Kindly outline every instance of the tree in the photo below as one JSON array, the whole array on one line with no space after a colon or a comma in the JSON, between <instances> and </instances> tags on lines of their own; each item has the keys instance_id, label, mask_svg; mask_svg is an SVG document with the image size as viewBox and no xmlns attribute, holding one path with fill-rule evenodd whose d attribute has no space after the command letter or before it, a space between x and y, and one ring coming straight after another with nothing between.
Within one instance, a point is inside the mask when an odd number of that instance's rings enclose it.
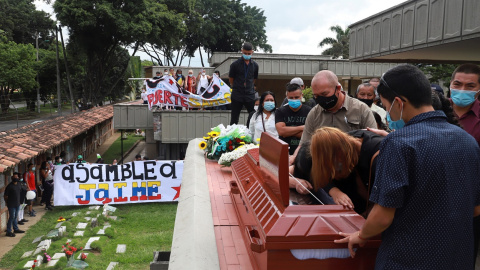
<instances>
[{"instance_id":1,"label":"tree","mask_svg":"<svg viewBox=\"0 0 480 270\"><path fill-rule=\"evenodd\" d=\"M7 41L6 37L0 36L0 101L2 113L7 113L10 103L10 97L15 90L20 90L23 92L29 91L33 89L37 86L35 79L36 72L35 68L36 64L35 59L35 50L31 44L18 44L12 41Z\"/></svg>"},{"instance_id":2,"label":"tree","mask_svg":"<svg viewBox=\"0 0 480 270\"><path fill-rule=\"evenodd\" d=\"M185 31L178 31L178 34L173 39L179 43L170 42L165 42L169 39L161 38L151 40L149 44L144 45L143 50L153 58L156 62L163 63L162 59L167 60L162 64L175 66L181 64L184 58L189 57L193 57L197 49L200 53L202 66L205 66L202 53L202 50L206 50L208 58L213 52L219 51L226 52L238 52L245 41L251 42L255 51L260 49L266 52L272 52L271 45L267 44L267 38L265 29L266 19L262 11L256 7L249 6L239 0L199 0L192 3L189 1L176 12L181 12L186 14L185 24ZM168 4L169 9L176 10L177 6Z\"/></svg>"},{"instance_id":3,"label":"tree","mask_svg":"<svg viewBox=\"0 0 480 270\"><path fill-rule=\"evenodd\" d=\"M429 79L430 83L441 84L439 83L443 82L443 86L449 87L451 78L453 72L458 65L456 64L414 64L418 67L425 73Z\"/></svg>"},{"instance_id":4,"label":"tree","mask_svg":"<svg viewBox=\"0 0 480 270\"><path fill-rule=\"evenodd\" d=\"M80 74L83 78L78 78L79 74L74 75L81 87L78 91L85 102L100 103L108 96L117 96L125 90L118 86L124 78L128 63L129 57L124 54L126 47L132 47L135 54L139 46L147 40L154 30L158 29L163 21L162 16L166 16L168 12L160 12L165 9L164 5L154 0L115 0L111 1L103 0L92 1L88 0L56 0L53 7L58 19L70 32L70 47L69 51L74 48L76 53L75 59L80 60L85 57Z\"/></svg>"},{"instance_id":5,"label":"tree","mask_svg":"<svg viewBox=\"0 0 480 270\"><path fill-rule=\"evenodd\" d=\"M318 46L322 47L326 45L330 45L332 47L325 49L322 53L322 55L331 55L333 59L349 59L349 34L350 30L347 26L344 31L341 26L337 25L330 27L331 31L336 33L336 38L329 37L325 38L320 42Z\"/></svg>"},{"instance_id":6,"label":"tree","mask_svg":"<svg viewBox=\"0 0 480 270\"><path fill-rule=\"evenodd\" d=\"M26 43L35 44L35 39L37 35L47 39L50 35L50 31L54 29L54 22L50 19L49 15L43 11L39 11L35 9L35 6L32 0L0 0L0 29L4 30L8 39L18 43Z\"/></svg>"}]
</instances>

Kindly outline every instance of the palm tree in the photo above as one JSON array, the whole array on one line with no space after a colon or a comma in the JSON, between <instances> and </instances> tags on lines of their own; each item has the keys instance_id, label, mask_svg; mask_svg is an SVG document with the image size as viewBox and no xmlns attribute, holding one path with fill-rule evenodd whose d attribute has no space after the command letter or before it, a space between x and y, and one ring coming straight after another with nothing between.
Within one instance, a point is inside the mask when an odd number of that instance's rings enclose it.
<instances>
[{"instance_id":1,"label":"palm tree","mask_svg":"<svg viewBox=\"0 0 480 270\"><path fill-rule=\"evenodd\" d=\"M331 31L336 33L336 39L329 37L325 38L320 42L318 46L321 47L327 45L331 45L331 47L326 49L322 52L322 55L331 55L333 59L349 59L349 33L350 29L348 27L344 30L341 26L337 25L330 27Z\"/></svg>"}]
</instances>

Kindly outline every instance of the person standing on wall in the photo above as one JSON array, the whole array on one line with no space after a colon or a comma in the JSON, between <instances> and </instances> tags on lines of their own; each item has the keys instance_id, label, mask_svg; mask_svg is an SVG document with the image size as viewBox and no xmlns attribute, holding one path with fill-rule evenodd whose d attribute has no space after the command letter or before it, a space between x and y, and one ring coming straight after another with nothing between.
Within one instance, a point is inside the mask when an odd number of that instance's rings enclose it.
<instances>
[{"instance_id":1,"label":"person standing on wall","mask_svg":"<svg viewBox=\"0 0 480 270\"><path fill-rule=\"evenodd\" d=\"M255 94L254 86L257 78L258 78L258 64L251 59L253 52L253 46L250 42L245 42L242 47L242 57L231 64L229 74L229 81L232 89L231 102L231 118L230 125L234 124L238 124L241 109L245 106L249 114L247 125L254 112Z\"/></svg>"}]
</instances>

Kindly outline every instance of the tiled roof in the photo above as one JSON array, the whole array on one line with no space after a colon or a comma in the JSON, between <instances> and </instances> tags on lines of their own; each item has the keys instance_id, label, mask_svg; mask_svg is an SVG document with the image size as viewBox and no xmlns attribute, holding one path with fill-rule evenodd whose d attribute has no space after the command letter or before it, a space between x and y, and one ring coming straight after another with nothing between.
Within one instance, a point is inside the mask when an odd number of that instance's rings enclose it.
<instances>
[{"instance_id":1,"label":"tiled roof","mask_svg":"<svg viewBox=\"0 0 480 270\"><path fill-rule=\"evenodd\" d=\"M113 105L96 107L89 110L78 112L33 124L4 132L0 132L0 173L1 173L21 162L32 158L86 131L96 125L108 119L113 117Z\"/></svg>"}]
</instances>

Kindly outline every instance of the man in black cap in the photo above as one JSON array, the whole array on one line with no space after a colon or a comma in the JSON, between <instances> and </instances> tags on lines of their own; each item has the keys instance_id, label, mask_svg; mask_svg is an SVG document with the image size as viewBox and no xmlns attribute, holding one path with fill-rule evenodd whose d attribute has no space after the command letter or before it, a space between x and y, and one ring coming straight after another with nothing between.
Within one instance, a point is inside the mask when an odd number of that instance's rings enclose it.
<instances>
[{"instance_id":1,"label":"man in black cap","mask_svg":"<svg viewBox=\"0 0 480 270\"><path fill-rule=\"evenodd\" d=\"M20 199L21 187L18 182L19 182L19 175L16 171L11 178L11 183L7 185L4 195L4 199L8 208L9 218L7 222L7 229L6 236L15 237L15 233L24 233L24 231L19 229L17 221L18 217L18 214L20 206ZM13 233L12 230L12 225L13 227Z\"/></svg>"},{"instance_id":2,"label":"man in black cap","mask_svg":"<svg viewBox=\"0 0 480 270\"><path fill-rule=\"evenodd\" d=\"M245 42L242 47L242 57L231 64L229 74L229 81L232 89L231 102L231 118L230 125L234 124L238 124L241 109L245 106L249 114L249 118L247 122L247 126L251 116L254 112L255 94L254 86L257 78L258 78L258 64L251 59L253 52L253 46L250 42Z\"/></svg>"}]
</instances>

